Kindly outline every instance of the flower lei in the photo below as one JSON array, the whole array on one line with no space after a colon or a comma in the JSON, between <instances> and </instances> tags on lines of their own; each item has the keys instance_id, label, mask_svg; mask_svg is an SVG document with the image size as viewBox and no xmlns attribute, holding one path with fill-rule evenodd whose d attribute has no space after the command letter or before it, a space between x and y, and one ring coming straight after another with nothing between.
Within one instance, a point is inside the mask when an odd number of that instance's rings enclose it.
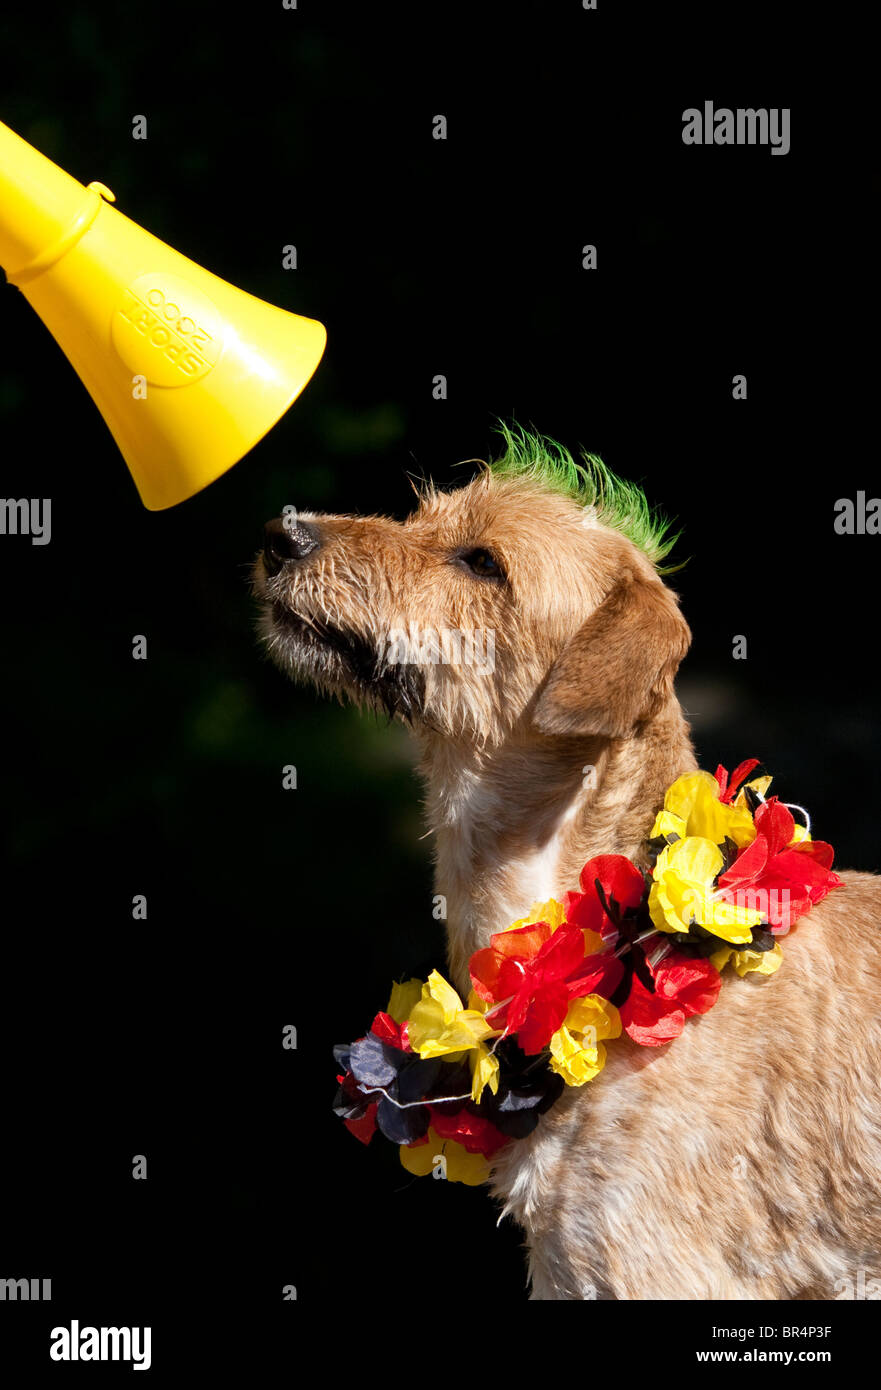
<instances>
[{"instance_id":1,"label":"flower lei","mask_svg":"<svg viewBox=\"0 0 881 1390\"><path fill-rule=\"evenodd\" d=\"M811 838L808 813L766 795L772 777L747 778L760 763L752 758L740 764L729 779L726 769L685 774L670 787L647 844L650 870L644 873L623 855L599 855L583 866L579 891L538 904L471 957L468 1006L436 970L424 982L414 979L394 985L386 1010L377 1014L366 1036L333 1051L341 1070L334 1109L357 1138L368 1144L376 1130L400 1146L401 1163L409 1172L477 1184L488 1178L493 1157L503 1146L532 1132L566 1086L582 1086L603 1071L607 1042L625 1033L642 1046L662 1046L682 1033L687 1017L708 1013L718 998L723 967L771 976L782 964L781 936L833 888L844 885L832 868L833 847Z\"/></svg>"}]
</instances>

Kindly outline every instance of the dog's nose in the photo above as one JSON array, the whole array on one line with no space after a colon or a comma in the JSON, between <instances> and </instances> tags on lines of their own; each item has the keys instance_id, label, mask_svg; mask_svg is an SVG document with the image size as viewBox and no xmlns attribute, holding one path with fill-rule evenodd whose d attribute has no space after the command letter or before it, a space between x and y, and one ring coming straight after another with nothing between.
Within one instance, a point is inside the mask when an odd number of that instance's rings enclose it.
<instances>
[{"instance_id":1,"label":"dog's nose","mask_svg":"<svg viewBox=\"0 0 881 1390\"><path fill-rule=\"evenodd\" d=\"M320 547L321 542L317 528L312 524L299 520L292 524L276 517L264 526L264 540L263 559L266 572L270 575L277 574L285 563L301 560Z\"/></svg>"}]
</instances>

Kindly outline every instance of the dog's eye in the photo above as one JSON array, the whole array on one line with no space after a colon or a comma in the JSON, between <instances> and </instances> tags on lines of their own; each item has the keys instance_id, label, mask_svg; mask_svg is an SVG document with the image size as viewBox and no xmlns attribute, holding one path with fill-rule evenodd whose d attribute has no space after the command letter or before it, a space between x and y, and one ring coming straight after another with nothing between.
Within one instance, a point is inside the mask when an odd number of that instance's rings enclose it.
<instances>
[{"instance_id":1,"label":"dog's eye","mask_svg":"<svg viewBox=\"0 0 881 1390\"><path fill-rule=\"evenodd\" d=\"M504 573L500 564L492 552L484 548L477 548L463 553L461 557L464 564L475 574L481 577L504 579Z\"/></svg>"}]
</instances>

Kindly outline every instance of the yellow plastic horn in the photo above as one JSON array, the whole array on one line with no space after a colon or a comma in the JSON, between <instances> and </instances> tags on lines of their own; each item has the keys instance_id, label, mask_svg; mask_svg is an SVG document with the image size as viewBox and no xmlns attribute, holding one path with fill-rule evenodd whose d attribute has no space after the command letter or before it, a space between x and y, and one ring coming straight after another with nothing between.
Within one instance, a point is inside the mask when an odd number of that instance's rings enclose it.
<instances>
[{"instance_id":1,"label":"yellow plastic horn","mask_svg":"<svg viewBox=\"0 0 881 1390\"><path fill-rule=\"evenodd\" d=\"M327 335L320 322L281 310L232 286L166 245L109 205L115 197L102 183L90 183L87 189L0 122L0 261L10 282L19 287L60 345L103 415L134 478L144 505L151 511L171 507L208 485L231 467L267 433L301 392L319 365Z\"/></svg>"}]
</instances>

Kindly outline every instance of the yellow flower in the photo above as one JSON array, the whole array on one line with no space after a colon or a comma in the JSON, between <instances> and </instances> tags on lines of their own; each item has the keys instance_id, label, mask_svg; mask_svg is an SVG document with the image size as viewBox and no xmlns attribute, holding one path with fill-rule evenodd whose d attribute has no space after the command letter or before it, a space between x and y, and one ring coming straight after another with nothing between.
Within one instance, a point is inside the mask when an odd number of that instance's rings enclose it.
<instances>
[{"instance_id":1,"label":"yellow flower","mask_svg":"<svg viewBox=\"0 0 881 1390\"><path fill-rule=\"evenodd\" d=\"M485 1039L499 1036L501 1031L492 1029L484 1019L485 1004L473 991L469 999L469 1008L463 1009L462 1002L455 990L434 970L421 991L422 998L411 1009L408 1024L409 1046L424 1059L447 1055L451 1061L457 1060L466 1052L471 1052L472 1082L472 1098L478 1102L486 1085L496 1094L498 1087L498 1061L484 1045Z\"/></svg>"},{"instance_id":2,"label":"yellow flower","mask_svg":"<svg viewBox=\"0 0 881 1390\"><path fill-rule=\"evenodd\" d=\"M547 922L554 932L566 923L563 906L556 900L552 898L544 902L534 902L528 915L513 922L505 931L510 931L541 922ZM585 955L598 953L603 948L603 939L599 933L584 929L585 947Z\"/></svg>"},{"instance_id":3,"label":"yellow flower","mask_svg":"<svg viewBox=\"0 0 881 1390\"><path fill-rule=\"evenodd\" d=\"M411 1048L425 1059L472 1048L484 1039L495 1034L477 1009L464 1009L460 998L454 989L434 970L423 987L421 1000L414 1005L409 1016L408 1036Z\"/></svg>"},{"instance_id":4,"label":"yellow flower","mask_svg":"<svg viewBox=\"0 0 881 1390\"><path fill-rule=\"evenodd\" d=\"M689 836L666 847L659 856L653 872L654 881L649 893L649 910L652 921L659 930L675 933L688 931L694 922L731 943L748 943L751 939L751 928L763 920L760 912L716 899L713 880L723 867L724 860L719 847L708 838Z\"/></svg>"},{"instance_id":5,"label":"yellow flower","mask_svg":"<svg viewBox=\"0 0 881 1390\"><path fill-rule=\"evenodd\" d=\"M663 808L658 814L652 830L652 837L672 835L681 839L685 837L685 822L678 816Z\"/></svg>"},{"instance_id":6,"label":"yellow flower","mask_svg":"<svg viewBox=\"0 0 881 1390\"><path fill-rule=\"evenodd\" d=\"M470 1153L456 1141L441 1139L431 1127L428 1132L428 1142L414 1147L400 1146L400 1161L407 1171L416 1176L426 1176L437 1169L443 1171L448 1181L461 1182L467 1185L478 1185L486 1181L490 1173L491 1164L481 1153ZM441 1166L441 1156L444 1161Z\"/></svg>"},{"instance_id":7,"label":"yellow flower","mask_svg":"<svg viewBox=\"0 0 881 1390\"><path fill-rule=\"evenodd\" d=\"M544 902L535 902L526 916L513 922L505 931L511 931L529 925L545 921L556 931L565 921L564 910L561 904L552 898Z\"/></svg>"},{"instance_id":8,"label":"yellow flower","mask_svg":"<svg viewBox=\"0 0 881 1390\"><path fill-rule=\"evenodd\" d=\"M760 952L749 949L738 951L731 947L723 947L709 958L717 970L721 971L732 956L734 968L741 977L750 972L756 972L763 975L770 975L776 972L782 962L782 948L778 941L771 951Z\"/></svg>"},{"instance_id":9,"label":"yellow flower","mask_svg":"<svg viewBox=\"0 0 881 1390\"><path fill-rule=\"evenodd\" d=\"M470 1060L472 1072L472 1098L476 1103L480 1102L484 1087L488 1084L493 1094L497 1094L499 1082L499 1062L495 1055L491 1053L483 1042L479 1042L476 1047L472 1050ZM472 989L468 1001L468 1010L484 1014L490 1005ZM494 1030L492 1037L500 1036L501 1030Z\"/></svg>"},{"instance_id":10,"label":"yellow flower","mask_svg":"<svg viewBox=\"0 0 881 1390\"><path fill-rule=\"evenodd\" d=\"M603 1069L606 1059L606 1050L601 1039L620 1037L622 1027L618 1009L599 995L593 994L574 1001L570 1006L564 1023L553 1035L550 1045L551 1056L550 1065L553 1071L562 1076L567 1085L579 1086L594 1078Z\"/></svg>"},{"instance_id":11,"label":"yellow flower","mask_svg":"<svg viewBox=\"0 0 881 1390\"><path fill-rule=\"evenodd\" d=\"M748 786L764 799L767 795L768 790L773 779L770 775L764 775L744 784L734 802L736 807L748 809L745 792ZM794 831L790 846L803 842L810 842L812 838L806 826L796 822L794 826Z\"/></svg>"},{"instance_id":12,"label":"yellow flower","mask_svg":"<svg viewBox=\"0 0 881 1390\"><path fill-rule=\"evenodd\" d=\"M423 986L420 980L412 978L404 983L394 982L386 1011L400 1027L407 1020L414 1005L421 999Z\"/></svg>"},{"instance_id":13,"label":"yellow flower","mask_svg":"<svg viewBox=\"0 0 881 1390\"><path fill-rule=\"evenodd\" d=\"M659 813L652 831L652 837L674 833L682 839L692 836L706 839L720 846L727 836L740 848L752 843L756 833L752 817L745 804L726 805L719 800L719 786L714 777L705 771L698 771L681 776L666 792L663 811Z\"/></svg>"},{"instance_id":14,"label":"yellow flower","mask_svg":"<svg viewBox=\"0 0 881 1390\"><path fill-rule=\"evenodd\" d=\"M488 1084L493 1095L498 1092L499 1078L499 1064L497 1059L484 1044L480 1043L473 1051L470 1059L472 1071L472 1099L479 1104L485 1087Z\"/></svg>"},{"instance_id":15,"label":"yellow flower","mask_svg":"<svg viewBox=\"0 0 881 1390\"><path fill-rule=\"evenodd\" d=\"M746 788L749 787L761 797L765 797L773 779L771 775L764 775L743 784L733 803L737 807L748 810L748 805L746 797Z\"/></svg>"}]
</instances>

